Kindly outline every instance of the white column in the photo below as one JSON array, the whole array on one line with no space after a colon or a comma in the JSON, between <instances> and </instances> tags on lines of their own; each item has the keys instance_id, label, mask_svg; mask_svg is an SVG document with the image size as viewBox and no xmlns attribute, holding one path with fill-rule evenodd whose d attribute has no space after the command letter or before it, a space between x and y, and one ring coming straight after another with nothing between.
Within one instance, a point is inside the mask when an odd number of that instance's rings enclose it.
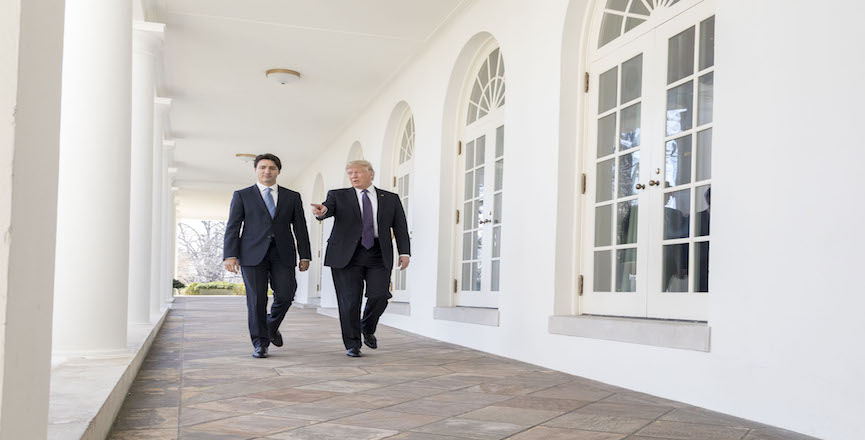
<instances>
[{"instance_id":1,"label":"white column","mask_svg":"<svg viewBox=\"0 0 865 440\"><path fill-rule=\"evenodd\" d=\"M133 26L132 89L132 140L130 214L130 243L128 317L130 323L150 323L150 312L152 225L151 211L153 200L153 162L155 71L157 53L163 41L164 25L155 23L135 22Z\"/></svg>"},{"instance_id":2,"label":"white column","mask_svg":"<svg viewBox=\"0 0 865 440\"><path fill-rule=\"evenodd\" d=\"M61 88L61 62L63 51L64 4L63 0L2 0L0 5L0 148L0 230L3 234L0 243L0 384L0 439L45 439L48 421L51 356L51 325L57 201Z\"/></svg>"},{"instance_id":3,"label":"white column","mask_svg":"<svg viewBox=\"0 0 865 440\"><path fill-rule=\"evenodd\" d=\"M131 101L131 2L112 0L67 0L66 5L66 25L63 60L58 209L53 344L54 352L94 352L126 349L129 253Z\"/></svg>"},{"instance_id":4,"label":"white column","mask_svg":"<svg viewBox=\"0 0 865 440\"><path fill-rule=\"evenodd\" d=\"M173 302L173 291L171 287L173 276L173 262L171 258L170 244L174 242L174 229L173 225L175 208L173 187L177 170L177 168L167 166L173 161L173 152L174 144L168 147L164 153L164 161L166 164L166 175L164 181L164 189L165 200L163 208L164 209L163 224L164 231L162 243L163 262L162 271L162 283L164 287L161 292L162 300L165 303Z\"/></svg>"},{"instance_id":5,"label":"white column","mask_svg":"<svg viewBox=\"0 0 865 440\"><path fill-rule=\"evenodd\" d=\"M173 145L173 141L164 141L167 124L167 120L171 104L171 98L155 98L155 108L153 146L153 187L152 210L151 269L150 309L151 319L160 315L162 302L159 287L161 283L163 258L161 251L162 247L164 198L163 187L164 167L163 160L164 144L169 143Z\"/></svg>"}]
</instances>

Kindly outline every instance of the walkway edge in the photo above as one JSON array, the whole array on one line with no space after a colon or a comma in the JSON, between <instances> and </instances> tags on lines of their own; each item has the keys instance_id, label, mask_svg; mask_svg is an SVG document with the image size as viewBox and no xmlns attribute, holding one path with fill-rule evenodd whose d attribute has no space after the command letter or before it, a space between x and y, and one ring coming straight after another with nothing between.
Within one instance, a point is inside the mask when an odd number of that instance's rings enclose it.
<instances>
[{"instance_id":1,"label":"walkway edge","mask_svg":"<svg viewBox=\"0 0 865 440\"><path fill-rule=\"evenodd\" d=\"M136 333L130 324L129 354L107 358L84 358L69 360L52 369L51 388L48 435L48 440L103 440L108 436L129 390L153 344L154 339L163 325L171 308L170 303L154 325L140 325ZM79 389L89 390L85 393L74 391Z\"/></svg>"}]
</instances>

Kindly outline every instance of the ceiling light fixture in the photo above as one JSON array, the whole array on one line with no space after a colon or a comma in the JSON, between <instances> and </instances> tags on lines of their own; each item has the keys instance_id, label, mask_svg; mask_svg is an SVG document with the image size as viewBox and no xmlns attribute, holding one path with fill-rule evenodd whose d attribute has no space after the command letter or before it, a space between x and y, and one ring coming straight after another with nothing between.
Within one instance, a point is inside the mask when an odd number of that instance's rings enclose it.
<instances>
[{"instance_id":1,"label":"ceiling light fixture","mask_svg":"<svg viewBox=\"0 0 865 440\"><path fill-rule=\"evenodd\" d=\"M266 71L266 77L278 82L283 85L289 83L294 82L300 79L300 73L294 70L279 68L271 69Z\"/></svg>"},{"instance_id":2,"label":"ceiling light fixture","mask_svg":"<svg viewBox=\"0 0 865 440\"><path fill-rule=\"evenodd\" d=\"M234 155L243 162L247 163L255 160L256 156L255 154L241 153Z\"/></svg>"}]
</instances>

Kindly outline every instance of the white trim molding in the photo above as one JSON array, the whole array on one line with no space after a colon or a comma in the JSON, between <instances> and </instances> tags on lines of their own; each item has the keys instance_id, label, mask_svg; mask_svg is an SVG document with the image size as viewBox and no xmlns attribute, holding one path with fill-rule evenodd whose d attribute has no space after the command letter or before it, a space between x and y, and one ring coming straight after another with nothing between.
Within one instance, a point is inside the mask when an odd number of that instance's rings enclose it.
<instances>
[{"instance_id":1,"label":"white trim molding","mask_svg":"<svg viewBox=\"0 0 865 440\"><path fill-rule=\"evenodd\" d=\"M499 320L500 316L498 308L467 307L463 306L455 307L434 307L433 319L491 326L499 326Z\"/></svg>"},{"instance_id":2,"label":"white trim molding","mask_svg":"<svg viewBox=\"0 0 865 440\"><path fill-rule=\"evenodd\" d=\"M549 317L549 333L563 335L615 341L670 348L710 352L710 328L707 323L679 321L580 315L554 315Z\"/></svg>"}]
</instances>

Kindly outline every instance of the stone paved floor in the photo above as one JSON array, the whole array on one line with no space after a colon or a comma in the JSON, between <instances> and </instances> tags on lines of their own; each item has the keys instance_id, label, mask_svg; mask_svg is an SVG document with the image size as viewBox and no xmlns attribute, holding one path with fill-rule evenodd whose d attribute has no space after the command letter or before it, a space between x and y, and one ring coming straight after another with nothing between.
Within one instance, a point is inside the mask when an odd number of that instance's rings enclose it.
<instances>
[{"instance_id":1,"label":"stone paved floor","mask_svg":"<svg viewBox=\"0 0 865 440\"><path fill-rule=\"evenodd\" d=\"M383 326L378 330L379 350L363 349L365 357L356 359L345 357L336 320L308 310L292 309L281 328L286 346L272 349L269 359L252 359L246 324L245 306L242 298L190 298L177 299L121 410L110 439L121 440L267 439L352 440L396 439L415 440L506 439L523 440L705 439L710 440L804 439L808 437L676 402L460 347Z\"/></svg>"}]
</instances>

